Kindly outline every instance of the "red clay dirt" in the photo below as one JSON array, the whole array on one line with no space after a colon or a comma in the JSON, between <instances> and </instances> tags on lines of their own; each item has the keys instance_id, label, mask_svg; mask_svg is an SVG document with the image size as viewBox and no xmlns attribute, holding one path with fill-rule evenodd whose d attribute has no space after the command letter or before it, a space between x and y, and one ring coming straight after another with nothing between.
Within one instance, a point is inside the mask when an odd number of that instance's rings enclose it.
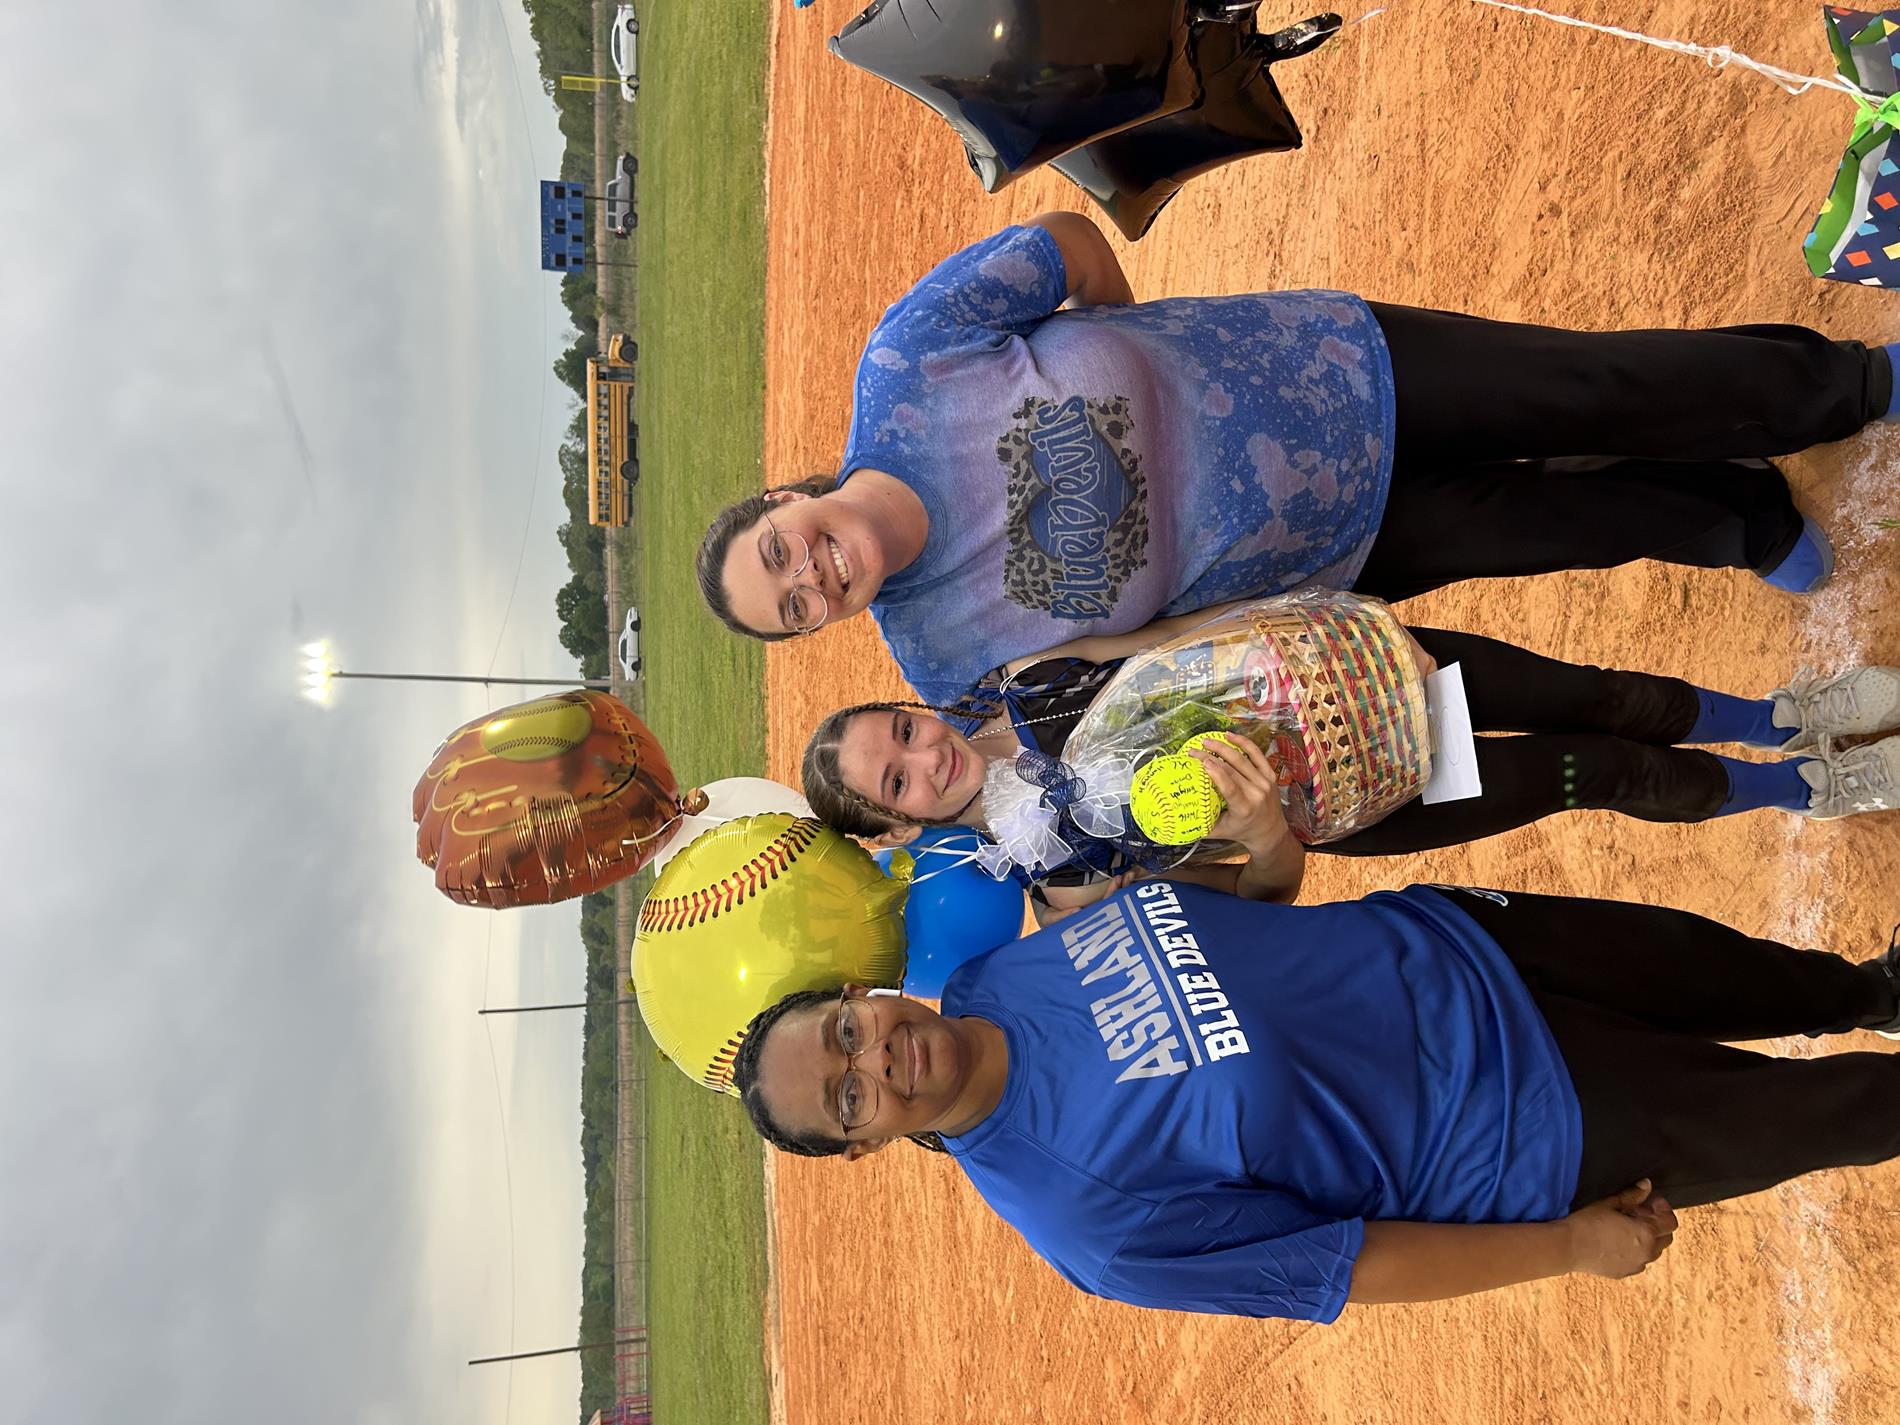
<instances>
[{"instance_id":1,"label":"red clay dirt","mask_svg":"<svg viewBox=\"0 0 1900 1425\"><path fill-rule=\"evenodd\" d=\"M951 1165L901 1145L859 1166L778 1159L775 1212L785 1414L792 1422L1212 1421L1558 1423L1645 1421L1869 1422L1896 1417L1894 1292L1900 1279L1900 1167L1838 1173L1689 1216L1671 1254L1634 1283L1567 1278L1452 1304L1349 1310L1330 1328L1145 1312L1084 1297L1059 1280L989 1213ZM1138 296L1337 286L1377 299L1587 328L1791 320L1874 341L1900 334L1900 296L1814 281L1799 246L1838 161L1853 115L1840 95L1787 96L1760 78L1454 0L1400 0L1329 50L1276 71L1308 138L1301 153L1257 158L1197 181L1123 257ZM883 309L940 256L1008 222L1087 200L1051 174L983 195L948 128L911 99L828 56L822 42L856 7L827 0L808 13L777 7L770 75L767 473L774 482L836 467L860 342ZM1841 573L1820 597L1796 600L1741 574L1682 573L1658 566L1466 587L1405 606L1411 620L1499 635L1556 656L1667 672L1756 695L1807 663L1900 662L1900 535L1876 524L1900 516L1900 434L1880 431L1790 462L1803 502L1837 534ZM1580 812L1471 847L1387 862L1314 859L1306 899L1331 899L1421 879L1656 900L1861 957L1884 945L1900 899L1900 816L1812 826L1772 812L1680 829ZM867 620L773 649L768 660L771 775L793 783L803 740L818 715L845 702L903 691ZM1799 71L1828 70L1818 7L1698 0L1652 5L1575 0L1586 18L1720 44Z\"/></svg>"}]
</instances>

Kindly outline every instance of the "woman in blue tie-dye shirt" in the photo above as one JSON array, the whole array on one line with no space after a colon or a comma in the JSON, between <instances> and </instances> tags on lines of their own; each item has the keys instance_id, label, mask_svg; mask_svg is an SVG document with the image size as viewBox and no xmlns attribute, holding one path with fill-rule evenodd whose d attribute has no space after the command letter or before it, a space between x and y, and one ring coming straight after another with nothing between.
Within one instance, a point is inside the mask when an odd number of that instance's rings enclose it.
<instances>
[{"instance_id":1,"label":"woman in blue tie-dye shirt","mask_svg":"<svg viewBox=\"0 0 1900 1425\"><path fill-rule=\"evenodd\" d=\"M743 501L716 520L699 554L698 580L713 610L739 632L785 638L869 609L910 682L931 699L954 698L992 667L1047 649L1101 657L1092 641L1223 602L1316 583L1400 599L1456 580L1611 566L1646 557L1705 567L1743 567L1798 593L1825 579L1833 556L1765 457L1840 438L1887 414L1894 384L1888 351L1790 326L1584 334L1378 304L1342 292L1308 291L1136 302L1105 237L1083 216L1057 213L1002 231L947 258L882 317L859 364L850 437L838 474Z\"/></svg>"}]
</instances>

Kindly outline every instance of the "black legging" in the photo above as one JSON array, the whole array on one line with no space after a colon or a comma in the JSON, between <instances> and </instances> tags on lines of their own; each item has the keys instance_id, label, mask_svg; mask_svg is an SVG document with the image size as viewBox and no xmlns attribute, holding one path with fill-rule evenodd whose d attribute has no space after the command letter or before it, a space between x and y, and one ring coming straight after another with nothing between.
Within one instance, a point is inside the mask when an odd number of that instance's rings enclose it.
<instances>
[{"instance_id":1,"label":"black legging","mask_svg":"<svg viewBox=\"0 0 1900 1425\"><path fill-rule=\"evenodd\" d=\"M1514 732L1524 736L1476 738L1481 796L1431 806L1415 798L1363 832L1310 848L1317 852L1352 855L1405 854L1473 841L1526 825L1568 809L1606 809L1651 822L1691 822L1707 819L1720 808L1730 789L1721 761L1707 752L1673 745L1691 731L1699 712L1696 690L1682 679L1563 663L1490 638L1414 626L1410 632L1441 666L1461 664L1474 732Z\"/></svg>"},{"instance_id":2,"label":"black legging","mask_svg":"<svg viewBox=\"0 0 1900 1425\"><path fill-rule=\"evenodd\" d=\"M1689 1206L1742 1195L1820 1168L1877 1163L1900 1155L1900 1056L1876 1052L1785 1059L1733 1048L1726 1041L1840 1032L1892 1020L1896 1011L1893 987L1878 968L1753 937L1688 912L1624 902L1446 889L1453 904L1488 932L1519 970L1557 1040L1581 1105L1584 1143L1575 1204L1593 1202L1646 1177L1672 1204Z\"/></svg>"},{"instance_id":3,"label":"black legging","mask_svg":"<svg viewBox=\"0 0 1900 1425\"><path fill-rule=\"evenodd\" d=\"M1396 601L1460 580L1612 567L1646 558L1699 567L1772 571L1792 549L1803 525L1782 476L1762 458L1844 438L1885 413L1892 390L1893 369L1885 351L1789 325L1733 327L1709 331L1574 332L1373 303L1391 355L1397 412L1391 483L1378 534L1354 589ZM1575 457L1615 457L1579 470Z\"/></svg>"}]
</instances>

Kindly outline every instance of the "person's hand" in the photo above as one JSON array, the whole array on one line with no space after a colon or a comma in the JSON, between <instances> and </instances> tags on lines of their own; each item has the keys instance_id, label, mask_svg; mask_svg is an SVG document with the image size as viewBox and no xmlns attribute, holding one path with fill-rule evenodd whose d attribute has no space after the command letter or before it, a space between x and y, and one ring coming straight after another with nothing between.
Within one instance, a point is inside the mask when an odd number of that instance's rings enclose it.
<instances>
[{"instance_id":1,"label":"person's hand","mask_svg":"<svg viewBox=\"0 0 1900 1425\"><path fill-rule=\"evenodd\" d=\"M1264 752L1250 740L1236 734L1222 734L1203 743L1190 754L1200 760L1227 806L1209 834L1214 838L1239 843L1255 856L1276 846L1289 835L1278 780Z\"/></svg>"},{"instance_id":2,"label":"person's hand","mask_svg":"<svg viewBox=\"0 0 1900 1425\"><path fill-rule=\"evenodd\" d=\"M1666 1200L1654 1193L1647 1178L1618 1193L1579 1210L1564 1220L1572 1238L1573 1269L1613 1278L1629 1277L1641 1272L1670 1246L1677 1226L1677 1215Z\"/></svg>"}]
</instances>

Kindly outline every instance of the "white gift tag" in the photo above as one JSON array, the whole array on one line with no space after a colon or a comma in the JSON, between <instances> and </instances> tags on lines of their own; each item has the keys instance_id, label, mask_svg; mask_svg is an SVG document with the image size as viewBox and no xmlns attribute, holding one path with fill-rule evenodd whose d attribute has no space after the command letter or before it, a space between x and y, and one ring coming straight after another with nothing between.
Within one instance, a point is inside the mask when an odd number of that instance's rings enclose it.
<instances>
[{"instance_id":1,"label":"white gift tag","mask_svg":"<svg viewBox=\"0 0 1900 1425\"><path fill-rule=\"evenodd\" d=\"M1422 790L1422 800L1429 805L1481 796L1482 790L1468 704L1460 665L1455 663L1439 669L1425 680L1433 759L1432 774Z\"/></svg>"}]
</instances>

